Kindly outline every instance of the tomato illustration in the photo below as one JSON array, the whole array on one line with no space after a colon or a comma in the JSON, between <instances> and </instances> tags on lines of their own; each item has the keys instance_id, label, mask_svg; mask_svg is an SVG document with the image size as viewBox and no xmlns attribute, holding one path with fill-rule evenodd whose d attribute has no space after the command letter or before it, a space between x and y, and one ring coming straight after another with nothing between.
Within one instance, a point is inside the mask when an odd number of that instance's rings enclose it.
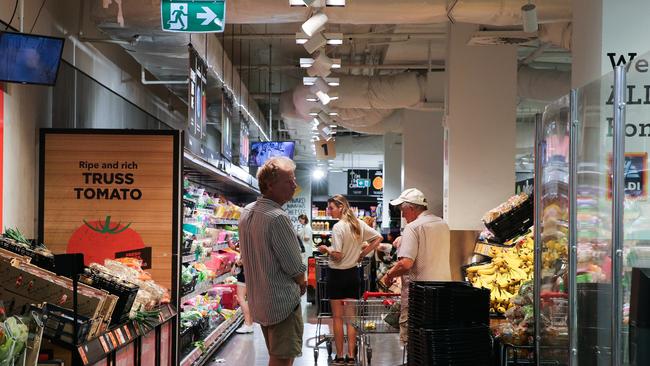
<instances>
[{"instance_id":1,"label":"tomato illustration","mask_svg":"<svg viewBox=\"0 0 650 366\"><path fill-rule=\"evenodd\" d=\"M83 220L84 224L73 233L68 242L67 253L84 253L84 262L86 266L93 262L103 264L105 259L115 259L115 252L120 252L143 248L145 245L142 239L138 233L130 228L131 223L124 225L120 223L115 224L111 223L111 216L107 216L104 222L98 220L90 222Z\"/></svg>"}]
</instances>

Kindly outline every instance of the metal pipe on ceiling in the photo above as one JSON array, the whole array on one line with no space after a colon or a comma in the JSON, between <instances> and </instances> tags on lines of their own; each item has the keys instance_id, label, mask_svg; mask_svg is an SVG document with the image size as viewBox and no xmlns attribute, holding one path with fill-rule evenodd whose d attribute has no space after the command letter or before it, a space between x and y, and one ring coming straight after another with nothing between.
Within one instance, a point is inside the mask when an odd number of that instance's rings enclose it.
<instances>
[{"instance_id":1,"label":"metal pipe on ceiling","mask_svg":"<svg viewBox=\"0 0 650 366\"><path fill-rule=\"evenodd\" d=\"M352 69L363 69L386 70L429 70L429 64L385 64L381 65L369 64L363 64L361 65L343 65L337 70L346 71ZM237 68L242 71L251 70L265 70L271 68L275 70L289 70L300 69L300 65L271 65L273 66L265 65L238 65ZM445 71L445 66L439 64L432 67L430 71L437 72L441 72Z\"/></svg>"},{"instance_id":2,"label":"metal pipe on ceiling","mask_svg":"<svg viewBox=\"0 0 650 366\"><path fill-rule=\"evenodd\" d=\"M363 39L375 39L398 38L405 38L408 40L422 39L426 40L433 39L446 39L448 35L446 32L427 32L425 33L351 33L342 35L344 40ZM228 34L224 37L231 37L237 39L260 40L263 39L296 39L296 33L279 33L277 34Z\"/></svg>"}]
</instances>

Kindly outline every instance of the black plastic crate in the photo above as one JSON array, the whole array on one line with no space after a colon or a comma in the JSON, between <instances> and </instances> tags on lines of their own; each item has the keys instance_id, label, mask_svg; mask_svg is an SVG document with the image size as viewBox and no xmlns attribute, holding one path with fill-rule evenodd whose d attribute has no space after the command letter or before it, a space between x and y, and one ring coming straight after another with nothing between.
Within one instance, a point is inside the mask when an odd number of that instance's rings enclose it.
<instances>
[{"instance_id":1,"label":"black plastic crate","mask_svg":"<svg viewBox=\"0 0 650 366\"><path fill-rule=\"evenodd\" d=\"M408 365L489 365L492 345L488 326L477 326L475 327L442 329L430 330L409 328L408 351Z\"/></svg>"},{"instance_id":2,"label":"black plastic crate","mask_svg":"<svg viewBox=\"0 0 650 366\"><path fill-rule=\"evenodd\" d=\"M463 282L415 282L411 283L409 289L409 328L423 328L427 329L461 327L476 325L489 325L489 290L476 288Z\"/></svg>"},{"instance_id":3,"label":"black plastic crate","mask_svg":"<svg viewBox=\"0 0 650 366\"><path fill-rule=\"evenodd\" d=\"M35 249L35 242L33 239L31 246L23 243L19 243L10 238L0 237L0 248L2 248L17 254L31 258L30 263L47 270L54 271L54 256L46 255Z\"/></svg>"},{"instance_id":4,"label":"black plastic crate","mask_svg":"<svg viewBox=\"0 0 650 366\"><path fill-rule=\"evenodd\" d=\"M44 327L43 332L43 336L49 339L61 342L69 345L73 345L81 343L87 340L89 331L91 327L91 323L88 318L78 314L77 317L77 333L76 342L73 342L74 324L74 315L73 311L50 304L46 302L41 310L32 306L32 310L42 313L42 320Z\"/></svg>"},{"instance_id":5,"label":"black plastic crate","mask_svg":"<svg viewBox=\"0 0 650 366\"><path fill-rule=\"evenodd\" d=\"M203 317L197 321L194 327L194 331L197 339L202 339L205 334L209 331L209 318L205 317Z\"/></svg>"},{"instance_id":6,"label":"black plastic crate","mask_svg":"<svg viewBox=\"0 0 650 366\"><path fill-rule=\"evenodd\" d=\"M190 283L184 284L181 285L180 296L182 297L188 294L193 292L197 283L198 277L196 274L191 281Z\"/></svg>"},{"instance_id":7,"label":"black plastic crate","mask_svg":"<svg viewBox=\"0 0 650 366\"><path fill-rule=\"evenodd\" d=\"M533 196L531 195L524 202L510 211L501 215L489 223L485 223L486 228L492 232L499 241L504 242L509 240L519 235L526 233L529 228L533 225L534 213L534 207Z\"/></svg>"},{"instance_id":8,"label":"black plastic crate","mask_svg":"<svg viewBox=\"0 0 650 366\"><path fill-rule=\"evenodd\" d=\"M192 250L192 246L194 239L190 237L184 240L183 241L181 247L181 253L183 256L191 254Z\"/></svg>"},{"instance_id":9,"label":"black plastic crate","mask_svg":"<svg viewBox=\"0 0 650 366\"><path fill-rule=\"evenodd\" d=\"M93 287L106 291L111 294L117 296L118 300L112 313L110 325L121 324L128 321L130 312L140 287L134 284L117 279L109 279L89 269L87 269L85 274L80 277L80 281Z\"/></svg>"},{"instance_id":10,"label":"black plastic crate","mask_svg":"<svg viewBox=\"0 0 650 366\"><path fill-rule=\"evenodd\" d=\"M196 340L196 335L194 330L193 328L195 327L190 327L186 328L182 328L180 332L179 343L179 350L182 350L191 346Z\"/></svg>"}]
</instances>

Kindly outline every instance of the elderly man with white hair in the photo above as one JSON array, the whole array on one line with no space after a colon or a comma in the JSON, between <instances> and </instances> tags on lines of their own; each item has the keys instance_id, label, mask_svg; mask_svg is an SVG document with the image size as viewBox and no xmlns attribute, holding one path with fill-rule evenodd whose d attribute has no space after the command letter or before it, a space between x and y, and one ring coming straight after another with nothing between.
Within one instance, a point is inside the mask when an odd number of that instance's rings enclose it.
<instances>
[{"instance_id":1,"label":"elderly man with white hair","mask_svg":"<svg viewBox=\"0 0 650 366\"><path fill-rule=\"evenodd\" d=\"M408 288L406 283L417 281L451 281L450 258L450 235L447 223L427 210L427 201L423 193L417 189L411 188L406 190L396 199L389 203L399 208L407 223L403 231L398 251L398 263L384 276L384 281L387 286L391 285L396 277L402 276L402 295L400 321L400 340L406 344L408 337Z\"/></svg>"},{"instance_id":2,"label":"elderly man with white hair","mask_svg":"<svg viewBox=\"0 0 650 366\"><path fill-rule=\"evenodd\" d=\"M293 197L297 186L294 173L296 166L292 160L282 157L272 157L260 168L257 175L262 196L244 209L239 222L241 257L246 273L246 284L249 297L249 306L253 321L260 323L270 357L269 366L291 366L295 357L300 357L302 352L303 322L300 300L306 289L305 267L289 215L281 207Z\"/></svg>"}]
</instances>

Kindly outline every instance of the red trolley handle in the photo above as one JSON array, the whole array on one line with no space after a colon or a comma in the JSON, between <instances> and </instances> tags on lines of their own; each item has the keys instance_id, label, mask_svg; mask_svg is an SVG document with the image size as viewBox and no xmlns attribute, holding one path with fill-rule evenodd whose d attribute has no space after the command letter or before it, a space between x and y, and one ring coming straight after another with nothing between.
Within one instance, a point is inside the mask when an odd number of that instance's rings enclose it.
<instances>
[{"instance_id":1,"label":"red trolley handle","mask_svg":"<svg viewBox=\"0 0 650 366\"><path fill-rule=\"evenodd\" d=\"M399 297L400 295L401 294L386 292L370 292L366 291L363 295L363 299L366 300L369 298L375 298L394 297Z\"/></svg>"}]
</instances>

